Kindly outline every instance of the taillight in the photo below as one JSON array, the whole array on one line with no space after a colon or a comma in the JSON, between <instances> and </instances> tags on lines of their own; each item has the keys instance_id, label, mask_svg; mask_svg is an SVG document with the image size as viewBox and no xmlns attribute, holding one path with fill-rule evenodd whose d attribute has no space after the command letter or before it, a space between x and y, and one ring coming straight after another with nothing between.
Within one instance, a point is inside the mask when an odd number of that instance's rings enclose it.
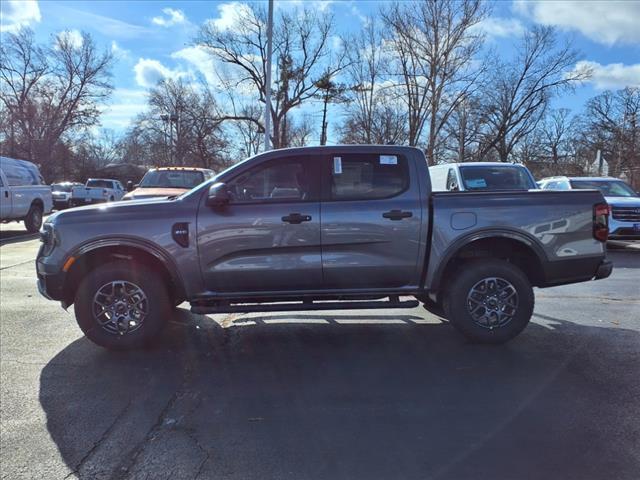
<instances>
[{"instance_id":1,"label":"taillight","mask_svg":"<svg viewBox=\"0 0 640 480\"><path fill-rule=\"evenodd\" d=\"M606 242L608 238L609 231L608 224L608 219L610 208L608 204L604 203L600 203L593 206L593 235L595 239L602 242Z\"/></svg>"}]
</instances>

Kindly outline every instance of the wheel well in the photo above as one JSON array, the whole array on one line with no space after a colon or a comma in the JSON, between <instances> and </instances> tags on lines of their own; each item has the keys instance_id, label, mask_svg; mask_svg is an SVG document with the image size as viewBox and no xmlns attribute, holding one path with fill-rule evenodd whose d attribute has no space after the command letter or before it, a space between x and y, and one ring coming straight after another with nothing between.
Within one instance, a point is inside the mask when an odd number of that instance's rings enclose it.
<instances>
[{"instance_id":1,"label":"wheel well","mask_svg":"<svg viewBox=\"0 0 640 480\"><path fill-rule=\"evenodd\" d=\"M462 268L464 262L470 259L496 258L510 262L520 268L528 278L532 285L537 286L544 283L544 272L540 258L531 247L518 240L501 237L493 237L480 239L469 243L460 248L448 261L441 277L439 290L442 291L457 269Z\"/></svg>"},{"instance_id":2,"label":"wheel well","mask_svg":"<svg viewBox=\"0 0 640 480\"><path fill-rule=\"evenodd\" d=\"M40 207L43 211L44 209L44 205L42 200L38 198L39 199L34 199L31 204L31 206L35 206Z\"/></svg>"},{"instance_id":3,"label":"wheel well","mask_svg":"<svg viewBox=\"0 0 640 480\"><path fill-rule=\"evenodd\" d=\"M173 301L184 298L183 290L162 260L142 248L130 246L108 246L90 250L75 260L66 276L63 289L63 301L66 306L71 305L74 301L77 288L84 277L97 267L116 260L126 260L135 264L143 265L157 273L162 281L167 285L167 291Z\"/></svg>"}]
</instances>

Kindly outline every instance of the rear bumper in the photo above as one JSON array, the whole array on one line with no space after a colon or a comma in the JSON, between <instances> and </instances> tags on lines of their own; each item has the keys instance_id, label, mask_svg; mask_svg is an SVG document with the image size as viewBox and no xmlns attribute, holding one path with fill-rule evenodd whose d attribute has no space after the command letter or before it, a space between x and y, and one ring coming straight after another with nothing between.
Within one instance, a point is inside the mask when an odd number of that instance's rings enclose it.
<instances>
[{"instance_id":1,"label":"rear bumper","mask_svg":"<svg viewBox=\"0 0 640 480\"><path fill-rule=\"evenodd\" d=\"M545 284L540 286L547 287L607 278L612 272L613 266L612 262L601 256L560 260L558 261L548 262L544 268L545 272Z\"/></svg>"}]
</instances>

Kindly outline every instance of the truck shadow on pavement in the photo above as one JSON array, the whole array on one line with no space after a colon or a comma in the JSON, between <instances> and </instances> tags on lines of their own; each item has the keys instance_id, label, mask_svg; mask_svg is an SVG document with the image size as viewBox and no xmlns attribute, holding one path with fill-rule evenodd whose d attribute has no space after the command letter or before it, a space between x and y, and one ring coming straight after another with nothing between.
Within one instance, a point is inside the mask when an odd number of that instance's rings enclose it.
<instances>
[{"instance_id":1,"label":"truck shadow on pavement","mask_svg":"<svg viewBox=\"0 0 640 480\"><path fill-rule=\"evenodd\" d=\"M264 315L250 324L222 328L210 319L180 310L156 348L132 353L109 353L82 339L72 343L49 362L40 375L40 401L46 415L48 430L66 464L81 478L167 478L309 479L542 478L635 478L640 466L639 450L640 340L637 332L624 329L580 326L568 321L539 315L522 336L502 347L466 344L447 324L417 324L413 315L336 316L310 315ZM315 319L320 323L271 323L296 318L303 322ZM351 324L369 318L371 324Z\"/></svg>"}]
</instances>

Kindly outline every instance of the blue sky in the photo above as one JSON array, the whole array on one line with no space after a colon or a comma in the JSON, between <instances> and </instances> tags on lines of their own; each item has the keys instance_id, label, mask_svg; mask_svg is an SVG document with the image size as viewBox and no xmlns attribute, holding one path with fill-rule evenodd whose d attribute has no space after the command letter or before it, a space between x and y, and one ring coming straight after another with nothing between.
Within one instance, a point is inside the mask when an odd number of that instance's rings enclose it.
<instances>
[{"instance_id":1,"label":"blue sky","mask_svg":"<svg viewBox=\"0 0 640 480\"><path fill-rule=\"evenodd\" d=\"M132 117L144 109L146 89L163 76L198 75L211 75L214 67L207 57L190 44L200 24L208 20L230 24L242 2L226 1L56 1L52 0L2 1L2 32L12 31L22 25L32 27L40 40L44 41L63 30L90 32L102 47L112 49L118 60L113 70L115 90L109 106L102 115L102 126L120 132L124 130ZM499 55L509 56L521 31L535 24L548 24L557 26L563 39L570 39L580 52L580 61L589 63L595 73L592 80L577 88L574 94L567 94L555 100L554 106L580 110L587 99L605 89L617 89L626 86L640 86L640 1L623 2L527 1L491 2L492 13L482 27L487 35L487 45L493 47ZM365 15L375 15L384 2L360 1L287 1L275 0L276 8L292 8L304 4L335 16L337 35L361 26Z\"/></svg>"}]
</instances>

